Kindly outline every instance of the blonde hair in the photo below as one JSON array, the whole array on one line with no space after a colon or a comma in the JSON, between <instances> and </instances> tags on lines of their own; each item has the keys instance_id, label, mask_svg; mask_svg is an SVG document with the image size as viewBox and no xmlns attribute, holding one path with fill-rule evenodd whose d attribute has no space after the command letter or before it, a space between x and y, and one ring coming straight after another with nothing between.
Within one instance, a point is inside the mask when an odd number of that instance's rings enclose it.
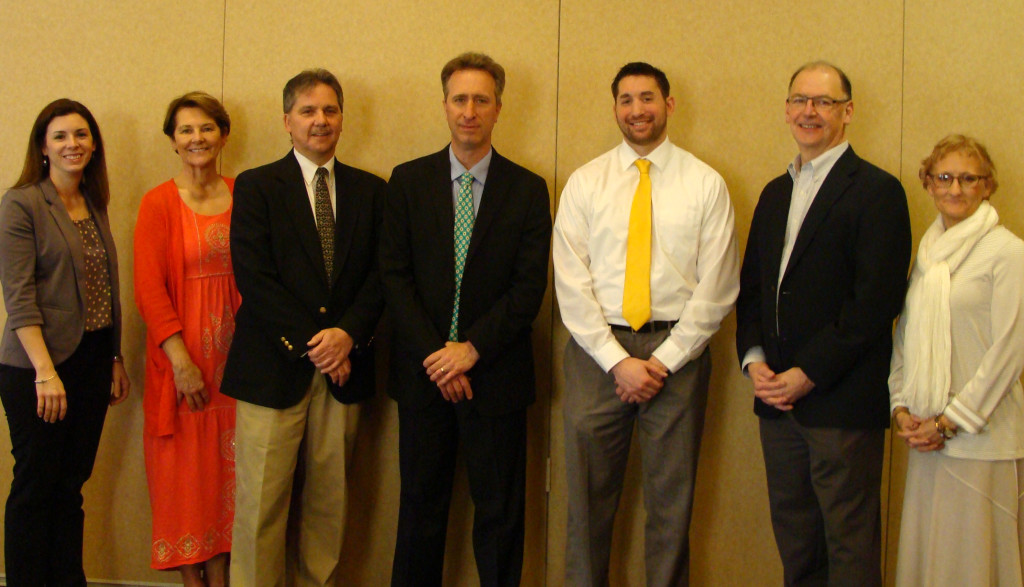
<instances>
[{"instance_id":1,"label":"blonde hair","mask_svg":"<svg viewBox=\"0 0 1024 587\"><path fill-rule=\"evenodd\" d=\"M974 138L960 134L949 134L938 142L929 156L922 160L919 175L922 185L927 189L927 179L936 163L948 155L955 152L976 159L982 164L983 170L982 175L987 175L990 188L989 194L994 194L998 186L995 166L990 157L986 148Z\"/></svg>"}]
</instances>

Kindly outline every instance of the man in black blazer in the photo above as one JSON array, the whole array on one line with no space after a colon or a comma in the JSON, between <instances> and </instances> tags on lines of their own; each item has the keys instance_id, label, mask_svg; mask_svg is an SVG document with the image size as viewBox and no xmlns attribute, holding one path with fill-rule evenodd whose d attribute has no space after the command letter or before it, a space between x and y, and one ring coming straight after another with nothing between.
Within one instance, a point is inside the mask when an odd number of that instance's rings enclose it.
<instances>
[{"instance_id":1,"label":"man in black blazer","mask_svg":"<svg viewBox=\"0 0 1024 587\"><path fill-rule=\"evenodd\" d=\"M786 585L880 585L880 492L885 430L889 422L887 377L892 346L892 323L902 307L910 255L911 235L905 191L896 178L856 156L843 135L853 113L851 85L843 72L831 64L815 61L800 68L791 78L785 116L800 151L787 173L771 181L762 192L754 214L741 273L741 288L737 306L737 349L743 368L753 382L775 537L781 555Z\"/></svg>"},{"instance_id":2,"label":"man in black blazer","mask_svg":"<svg viewBox=\"0 0 1024 587\"><path fill-rule=\"evenodd\" d=\"M358 416L356 403L373 394L374 386L372 336L383 307L375 250L386 186L381 178L339 163L333 155L341 132L343 96L339 81L325 69L300 72L284 88L284 123L295 148L281 160L240 174L235 185L230 240L234 274L242 297L221 390L236 400L236 502L230 575L234 585L284 585L285 535L294 474L301 451L305 471L299 515L297 585L332 585L342 545L346 505L346 467L351 455Z\"/></svg>"},{"instance_id":3,"label":"man in black blazer","mask_svg":"<svg viewBox=\"0 0 1024 587\"><path fill-rule=\"evenodd\" d=\"M526 409L535 399L535 380L530 327L539 309L546 286L551 223L549 197L545 180L499 155L491 146L491 133L500 112L505 70L485 54L466 53L450 61L442 71L444 106L451 132L450 147L396 167L390 180L380 246L381 277L394 330L388 392L399 404L401 497L392 585L441 585L445 539L457 447L461 445L475 507L474 548L481 586L519 585L523 557L526 444Z\"/></svg>"}]
</instances>

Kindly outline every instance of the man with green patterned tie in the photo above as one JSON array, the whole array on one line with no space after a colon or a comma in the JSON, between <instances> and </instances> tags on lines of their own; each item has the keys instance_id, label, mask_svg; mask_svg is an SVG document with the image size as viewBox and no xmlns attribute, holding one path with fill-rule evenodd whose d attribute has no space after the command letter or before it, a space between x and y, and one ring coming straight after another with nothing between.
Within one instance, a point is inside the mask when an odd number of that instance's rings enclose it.
<instances>
[{"instance_id":1,"label":"man with green patterned tie","mask_svg":"<svg viewBox=\"0 0 1024 587\"><path fill-rule=\"evenodd\" d=\"M637 62L624 65L612 81L613 111L625 141L572 173L560 199L553 246L556 289L562 320L571 335L564 358L566 385L564 397L566 471L569 500L566 585L608 586L612 528L622 486L635 423L642 452L647 586L686 586L689 566L688 530L710 372L709 341L732 308L738 292L738 258L732 207L726 185L717 172L667 139L667 120L676 107L664 72L646 63Z\"/></svg>"},{"instance_id":2,"label":"man with green patterned tie","mask_svg":"<svg viewBox=\"0 0 1024 587\"><path fill-rule=\"evenodd\" d=\"M451 134L451 144L439 152L396 166L390 181L380 244L380 269L393 332L388 393L399 403L401 496L392 585L441 585L445 539L457 449L461 446L474 502L474 549L481 586L518 585L522 570L525 504L526 410L536 395L530 330L546 289L551 220L548 190L544 179L499 155L491 146L491 134L501 109L505 75L502 67L484 54L466 53L451 60L442 70L443 103Z\"/></svg>"}]
</instances>

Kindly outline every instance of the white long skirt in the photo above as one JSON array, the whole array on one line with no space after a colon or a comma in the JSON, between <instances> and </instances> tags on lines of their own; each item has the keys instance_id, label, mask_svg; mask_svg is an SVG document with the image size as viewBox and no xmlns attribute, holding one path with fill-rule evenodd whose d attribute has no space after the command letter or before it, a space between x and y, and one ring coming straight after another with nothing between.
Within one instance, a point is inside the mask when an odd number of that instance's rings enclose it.
<instances>
[{"instance_id":1,"label":"white long skirt","mask_svg":"<svg viewBox=\"0 0 1024 587\"><path fill-rule=\"evenodd\" d=\"M936 452L924 453L910 451L900 533L895 585L902 587L953 586L1024 586L1024 523L1022 494L1024 490L1024 460L988 461L954 458Z\"/></svg>"}]
</instances>

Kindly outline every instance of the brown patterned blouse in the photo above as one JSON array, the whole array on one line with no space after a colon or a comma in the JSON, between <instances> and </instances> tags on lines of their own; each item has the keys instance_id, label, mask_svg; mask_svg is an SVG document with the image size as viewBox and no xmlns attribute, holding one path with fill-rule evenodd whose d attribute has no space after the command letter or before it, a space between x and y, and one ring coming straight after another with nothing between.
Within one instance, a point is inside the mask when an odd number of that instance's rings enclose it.
<instances>
[{"instance_id":1,"label":"brown patterned blouse","mask_svg":"<svg viewBox=\"0 0 1024 587\"><path fill-rule=\"evenodd\" d=\"M82 239L85 256L85 302L86 310L85 331L90 332L112 326L111 289L108 262L108 256L97 225L91 216L85 219L73 221Z\"/></svg>"}]
</instances>

